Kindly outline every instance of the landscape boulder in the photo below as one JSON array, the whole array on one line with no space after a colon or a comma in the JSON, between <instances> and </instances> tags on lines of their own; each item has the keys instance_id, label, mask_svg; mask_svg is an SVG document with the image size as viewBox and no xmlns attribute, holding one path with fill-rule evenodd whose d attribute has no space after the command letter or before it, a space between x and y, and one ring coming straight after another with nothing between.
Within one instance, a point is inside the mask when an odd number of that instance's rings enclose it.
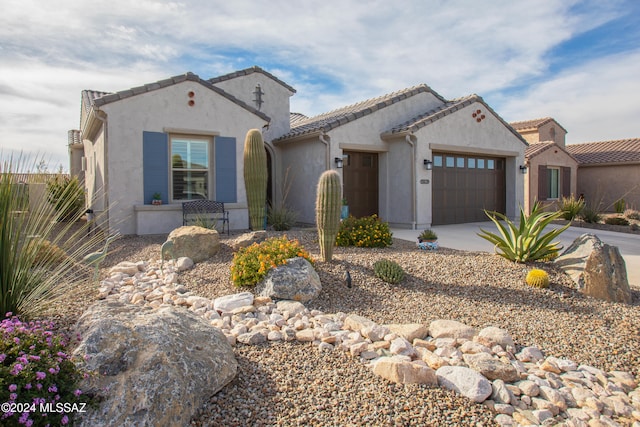
<instances>
[{"instance_id":1,"label":"landscape boulder","mask_svg":"<svg viewBox=\"0 0 640 427\"><path fill-rule=\"evenodd\" d=\"M267 275L256 287L256 291L260 296L269 297L275 300L290 300L302 302L302 303L310 301L318 295L322 288L319 276L309 261L301 257L287 259L286 263L270 270Z\"/></svg>"},{"instance_id":2,"label":"landscape boulder","mask_svg":"<svg viewBox=\"0 0 640 427\"><path fill-rule=\"evenodd\" d=\"M580 292L591 297L610 302L631 303L631 293L628 281L625 262L620 253L618 248L604 243L594 234L583 234L574 241L555 261L572 279L577 285Z\"/></svg>"},{"instance_id":3,"label":"landscape boulder","mask_svg":"<svg viewBox=\"0 0 640 427\"><path fill-rule=\"evenodd\" d=\"M98 407L89 409L80 416L80 426L139 425L188 425L192 416L216 393L235 377L238 365L232 348L221 331L209 325L206 320L183 308L169 306L153 309L106 299L91 306L80 318L76 326L76 332L83 338L73 355L85 360L84 368L93 373L81 383L80 388L86 392L95 393L103 398Z\"/></svg>"},{"instance_id":4,"label":"landscape boulder","mask_svg":"<svg viewBox=\"0 0 640 427\"><path fill-rule=\"evenodd\" d=\"M424 384L434 386L438 384L437 378L434 370L422 364L416 363L393 357L384 357L377 360L373 368L373 373L392 382L403 384Z\"/></svg>"},{"instance_id":5,"label":"landscape boulder","mask_svg":"<svg viewBox=\"0 0 640 427\"><path fill-rule=\"evenodd\" d=\"M188 257L195 263L204 261L212 257L217 254L220 248L220 241L218 231L197 226L183 226L173 230L166 240L172 242L171 254L173 258Z\"/></svg>"},{"instance_id":6,"label":"landscape boulder","mask_svg":"<svg viewBox=\"0 0 640 427\"><path fill-rule=\"evenodd\" d=\"M477 403L480 403L487 399L493 392L492 384L484 376L470 368L459 366L443 366L436 371L437 380L439 385L447 389L452 390L464 396Z\"/></svg>"},{"instance_id":7,"label":"landscape boulder","mask_svg":"<svg viewBox=\"0 0 640 427\"><path fill-rule=\"evenodd\" d=\"M250 246L254 243L260 243L265 240L267 236L266 231L262 230L259 230L245 233L237 237L231 244L232 250L237 251L243 248Z\"/></svg>"}]
</instances>

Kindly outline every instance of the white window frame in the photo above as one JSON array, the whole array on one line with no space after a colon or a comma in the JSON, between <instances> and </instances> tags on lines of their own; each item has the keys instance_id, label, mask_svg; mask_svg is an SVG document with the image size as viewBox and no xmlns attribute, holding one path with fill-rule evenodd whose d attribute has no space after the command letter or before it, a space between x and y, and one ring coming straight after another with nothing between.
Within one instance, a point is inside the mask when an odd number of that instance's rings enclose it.
<instances>
[{"instance_id":1,"label":"white window frame","mask_svg":"<svg viewBox=\"0 0 640 427\"><path fill-rule=\"evenodd\" d=\"M186 199L184 198L176 199L174 193L174 181L173 150L173 145L176 140L199 142L206 142L207 152L207 160L206 169L175 168L178 170L192 170L198 172L206 172L206 179L205 183L206 187L206 199L211 200L215 200L215 186L214 177L215 173L213 165L215 165L214 158L214 137L206 135L182 134L169 134L169 183L170 201L179 203L198 199ZM193 191L194 194L199 191Z\"/></svg>"}]
</instances>

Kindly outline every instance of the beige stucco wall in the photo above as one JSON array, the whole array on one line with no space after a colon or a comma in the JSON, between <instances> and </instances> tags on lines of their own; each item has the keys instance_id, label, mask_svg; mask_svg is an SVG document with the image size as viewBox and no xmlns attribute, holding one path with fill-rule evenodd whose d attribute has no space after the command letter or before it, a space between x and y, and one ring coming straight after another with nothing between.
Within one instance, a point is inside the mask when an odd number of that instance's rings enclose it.
<instances>
[{"instance_id":1,"label":"beige stucco wall","mask_svg":"<svg viewBox=\"0 0 640 427\"><path fill-rule=\"evenodd\" d=\"M243 143L247 131L252 128L261 129L266 122L245 109L196 82L186 81L158 90L148 92L104 105L102 109L107 115L107 128L108 150L105 155L108 159L106 178L109 209L110 228L126 235L138 233L134 206L144 204L143 196L142 143L143 131L166 132L170 130L198 134L211 134L236 137L236 158L238 175L237 192L237 203L224 205L231 211L230 215L231 229L248 228L245 190L243 180ZM169 224L158 222L157 227L143 230L149 234L164 234L183 224L177 220ZM194 92L195 106L188 105L190 91ZM103 167L98 156L97 167Z\"/></svg>"},{"instance_id":2,"label":"beige stucco wall","mask_svg":"<svg viewBox=\"0 0 640 427\"><path fill-rule=\"evenodd\" d=\"M552 147L540 153L534 157L529 159L527 174L525 176L525 205L524 203L525 212L530 213L532 207L534 203L538 198L539 190L538 168L542 165L550 167L571 167L571 174L570 193L578 197L577 186L577 162L566 152L556 147ZM561 181L560 188L564 185ZM562 173L559 178L562 180Z\"/></svg>"},{"instance_id":3,"label":"beige stucco wall","mask_svg":"<svg viewBox=\"0 0 640 427\"><path fill-rule=\"evenodd\" d=\"M529 131L525 132L523 131L519 131L519 132L524 139L530 144L536 143L541 141L538 134L537 130L535 131Z\"/></svg>"},{"instance_id":4,"label":"beige stucco wall","mask_svg":"<svg viewBox=\"0 0 640 427\"><path fill-rule=\"evenodd\" d=\"M432 224L432 187L431 183L433 171L424 170L422 165L423 159L433 159L433 151L444 151L471 154L482 154L506 158L505 166L506 192L506 215L511 218L515 217L524 202L524 177L519 171L519 166L524 164L524 153L527 146L481 103L473 103L418 130L415 134L417 138L416 166L417 180L429 180L430 184L419 184L417 192L416 203L418 228L423 228ZM481 110L485 117L479 124L471 114L477 110Z\"/></svg>"},{"instance_id":5,"label":"beige stucco wall","mask_svg":"<svg viewBox=\"0 0 640 427\"><path fill-rule=\"evenodd\" d=\"M640 164L617 164L615 165L593 166L579 166L577 176L577 194L583 194L587 203L602 200L602 209L606 212L614 212L613 204L618 199L623 198L629 208L640 210Z\"/></svg>"},{"instance_id":6,"label":"beige stucco wall","mask_svg":"<svg viewBox=\"0 0 640 427\"><path fill-rule=\"evenodd\" d=\"M565 145L565 140L566 132L553 120L540 126L538 130L539 134L539 141L552 141L562 147L566 146Z\"/></svg>"}]
</instances>

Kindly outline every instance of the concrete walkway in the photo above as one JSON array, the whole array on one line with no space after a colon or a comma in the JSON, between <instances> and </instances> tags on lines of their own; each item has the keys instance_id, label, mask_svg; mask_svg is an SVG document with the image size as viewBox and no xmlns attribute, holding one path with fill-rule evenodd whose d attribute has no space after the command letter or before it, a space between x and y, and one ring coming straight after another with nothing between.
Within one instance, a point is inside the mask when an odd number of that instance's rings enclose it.
<instances>
[{"instance_id":1,"label":"concrete walkway","mask_svg":"<svg viewBox=\"0 0 640 427\"><path fill-rule=\"evenodd\" d=\"M565 249L578 237L586 233L596 234L604 243L618 247L626 263L629 284L636 288L640 288L640 235L599 230L576 227L570 227L560 235L558 239ZM437 226L431 227L438 234L438 242L440 246L453 249L472 251L494 252L493 245L477 235L481 228L491 232L497 232L496 227L491 221L472 223ZM393 237L416 242L421 230L392 229ZM559 228L559 225L550 225L549 227Z\"/></svg>"}]
</instances>

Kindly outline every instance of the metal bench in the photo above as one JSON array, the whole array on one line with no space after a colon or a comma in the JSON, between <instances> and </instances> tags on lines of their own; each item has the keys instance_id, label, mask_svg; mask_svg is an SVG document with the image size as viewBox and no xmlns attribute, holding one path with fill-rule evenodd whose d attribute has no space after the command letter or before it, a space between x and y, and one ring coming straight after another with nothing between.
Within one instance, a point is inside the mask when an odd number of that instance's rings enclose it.
<instances>
[{"instance_id":1,"label":"metal bench","mask_svg":"<svg viewBox=\"0 0 640 427\"><path fill-rule=\"evenodd\" d=\"M222 221L222 232L224 232L225 223L227 228L227 234L230 235L229 224L229 212L225 210L224 203L210 200L195 200L197 201L182 202L183 220L183 225L201 225L207 228L215 228L218 222Z\"/></svg>"}]
</instances>

